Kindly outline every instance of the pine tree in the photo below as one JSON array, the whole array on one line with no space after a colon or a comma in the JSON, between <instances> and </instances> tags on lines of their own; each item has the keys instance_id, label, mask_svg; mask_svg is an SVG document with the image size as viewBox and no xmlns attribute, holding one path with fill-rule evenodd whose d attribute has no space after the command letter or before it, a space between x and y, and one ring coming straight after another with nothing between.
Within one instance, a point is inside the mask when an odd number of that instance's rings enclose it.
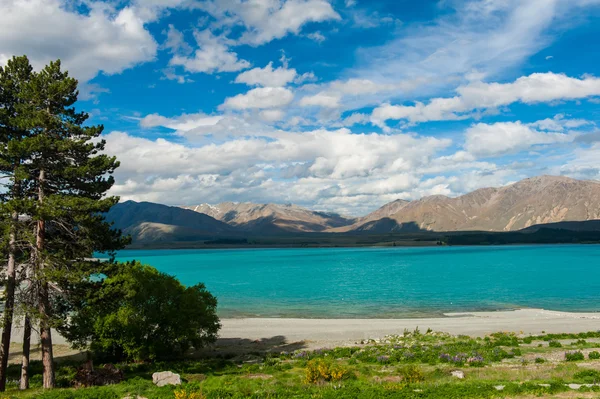
<instances>
[{"instance_id":1,"label":"pine tree","mask_svg":"<svg viewBox=\"0 0 600 399\"><path fill-rule=\"evenodd\" d=\"M114 182L112 174L119 164L115 158L101 153L105 145L103 140L98 139L103 130L103 126L85 126L88 115L82 112L77 112L73 106L78 99L77 81L62 70L60 60L51 63L33 77L23 91L23 128L33 133L23 141L29 155L28 159L29 175L32 180L29 195L36 198L35 207L29 210L37 225L35 242L32 248L34 271L33 278L38 288L38 315L40 326L44 388L55 386L53 362L51 328L61 323L61 316L53 317L52 301L53 295L61 295L61 287L68 287L90 278L101 266L90 259L95 251L109 252L122 248L126 242L104 219L103 214L118 202L118 198L104 196Z\"/></svg>"},{"instance_id":2,"label":"pine tree","mask_svg":"<svg viewBox=\"0 0 600 399\"><path fill-rule=\"evenodd\" d=\"M7 242L4 251L7 255L5 302L2 323L3 330L0 346L0 392L5 391L7 366L14 314L17 266L18 251L19 217L23 210L23 190L25 183L25 176L22 169L24 152L21 146L23 138L27 137L28 131L19 128L19 110L22 100L19 96L23 89L30 81L32 74L32 69L26 57L15 57L7 63L5 68L0 67L0 172L5 183L5 190L0 196L2 201L0 211L5 222Z\"/></svg>"},{"instance_id":3,"label":"pine tree","mask_svg":"<svg viewBox=\"0 0 600 399\"><path fill-rule=\"evenodd\" d=\"M77 81L61 70L60 60L51 63L39 72L32 72L27 82L19 87L12 103L15 115L10 125L25 133L18 140L19 153L23 161L20 166L19 176L23 176L23 184L20 188L20 212L33 222L26 250L30 253L31 272L29 278L35 291L36 311L26 315L39 321L43 369L43 387L50 388L55 386L51 328L60 326L66 315L58 311L56 305L70 288L88 280L102 268L101 264L90 259L95 251L113 253L128 242L105 221L103 215L118 201L118 197L107 197L106 193L114 183L112 174L119 164L114 157L103 154L105 142L99 138L103 130L103 126L86 126L88 115L83 112L77 112L73 106L78 98ZM14 144L14 140L7 136L6 143Z\"/></svg>"}]
</instances>

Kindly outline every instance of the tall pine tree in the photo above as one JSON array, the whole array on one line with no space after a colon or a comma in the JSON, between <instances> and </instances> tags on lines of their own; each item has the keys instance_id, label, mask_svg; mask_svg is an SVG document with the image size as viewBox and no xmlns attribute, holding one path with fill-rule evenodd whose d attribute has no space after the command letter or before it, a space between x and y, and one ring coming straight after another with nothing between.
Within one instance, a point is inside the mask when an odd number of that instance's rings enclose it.
<instances>
[{"instance_id":1,"label":"tall pine tree","mask_svg":"<svg viewBox=\"0 0 600 399\"><path fill-rule=\"evenodd\" d=\"M88 116L85 112L77 112L74 107L78 96L77 81L62 70L60 60L51 63L39 72L33 72L28 82L19 89L16 104L16 128L27 133L20 141L26 183L21 189L23 201L23 211L35 224L29 246L32 267L30 279L35 288L37 311L32 317L39 319L43 369L43 387L48 388L55 386L51 328L58 326L63 322L65 315L54 311L59 298L68 293L69 288L89 279L101 270L102 264L90 259L95 251L114 253L128 242L105 221L103 216L119 199L115 197L107 197L106 193L114 183L112 174L119 164L115 158L102 153L105 143L100 137L103 126L85 126Z\"/></svg>"},{"instance_id":2,"label":"tall pine tree","mask_svg":"<svg viewBox=\"0 0 600 399\"><path fill-rule=\"evenodd\" d=\"M19 233L20 229L19 215L23 213L23 195L27 180L23 165L25 152L22 147L22 141L30 132L19 127L21 115L19 111L23 100L20 96L25 86L29 84L32 76L32 67L26 57L15 57L7 63L6 67L0 67L0 172L4 185L4 189L0 196L0 213L5 226L4 234L7 239L2 253L6 253L6 277L4 310L2 318L2 336L0 344L0 392L5 390L6 383L8 359L15 304L15 292L17 284L17 263L20 253L18 246Z\"/></svg>"}]
</instances>

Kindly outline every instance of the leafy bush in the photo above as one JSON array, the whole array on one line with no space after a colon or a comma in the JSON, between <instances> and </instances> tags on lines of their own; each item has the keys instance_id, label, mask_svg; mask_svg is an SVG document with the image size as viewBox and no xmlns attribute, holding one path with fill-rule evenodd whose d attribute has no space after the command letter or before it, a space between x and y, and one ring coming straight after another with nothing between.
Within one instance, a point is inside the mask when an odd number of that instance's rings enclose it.
<instances>
[{"instance_id":1,"label":"leafy bush","mask_svg":"<svg viewBox=\"0 0 600 399\"><path fill-rule=\"evenodd\" d=\"M348 374L348 370L338 364L321 359L315 359L308 362L305 370L306 382L314 384L323 381L340 381Z\"/></svg>"},{"instance_id":2,"label":"leafy bush","mask_svg":"<svg viewBox=\"0 0 600 399\"><path fill-rule=\"evenodd\" d=\"M596 370L588 369L579 372L574 375L574 378L578 380L578 381L582 381L586 383L596 383L600 381L600 371Z\"/></svg>"},{"instance_id":3,"label":"leafy bush","mask_svg":"<svg viewBox=\"0 0 600 399\"><path fill-rule=\"evenodd\" d=\"M545 363L546 361L545 359L540 357L536 357L535 359L535 363L540 364Z\"/></svg>"},{"instance_id":4,"label":"leafy bush","mask_svg":"<svg viewBox=\"0 0 600 399\"><path fill-rule=\"evenodd\" d=\"M562 345L559 341L551 340L548 345L550 347L558 348L563 346Z\"/></svg>"},{"instance_id":5,"label":"leafy bush","mask_svg":"<svg viewBox=\"0 0 600 399\"><path fill-rule=\"evenodd\" d=\"M95 354L115 360L146 360L172 357L182 355L191 347L199 348L208 343L215 341L220 324L216 312L217 300L200 284L186 288L178 280L151 267L135 262L115 265L95 291L83 295L67 325L60 328L62 334L70 341L83 348L90 341L90 347Z\"/></svg>"},{"instance_id":6,"label":"leafy bush","mask_svg":"<svg viewBox=\"0 0 600 399\"><path fill-rule=\"evenodd\" d=\"M571 351L565 353L565 360L568 361L577 361L584 360L585 358L582 352L580 351Z\"/></svg>"},{"instance_id":7,"label":"leafy bush","mask_svg":"<svg viewBox=\"0 0 600 399\"><path fill-rule=\"evenodd\" d=\"M424 381L424 374L421 368L416 365L410 364L399 369L398 371L399 375L403 378L403 381L409 384L416 383Z\"/></svg>"},{"instance_id":8,"label":"leafy bush","mask_svg":"<svg viewBox=\"0 0 600 399\"><path fill-rule=\"evenodd\" d=\"M600 359L600 352L596 351L592 351L588 354L588 358L592 360L596 359Z\"/></svg>"}]
</instances>

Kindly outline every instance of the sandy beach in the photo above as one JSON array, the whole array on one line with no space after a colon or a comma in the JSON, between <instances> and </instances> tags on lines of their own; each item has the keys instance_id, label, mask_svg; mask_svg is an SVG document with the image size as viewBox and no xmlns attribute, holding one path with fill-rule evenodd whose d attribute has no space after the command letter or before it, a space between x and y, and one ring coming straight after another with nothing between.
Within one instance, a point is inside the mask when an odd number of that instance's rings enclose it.
<instances>
[{"instance_id":1,"label":"sandy beach","mask_svg":"<svg viewBox=\"0 0 600 399\"><path fill-rule=\"evenodd\" d=\"M383 338L387 335L400 334L406 329L413 330L418 327L423 332L430 328L435 331L447 332L456 335L461 334L473 336L481 336L500 331L513 332L521 334L568 333L595 331L600 329L600 313L573 313L535 309L523 309L512 311L458 313L447 313L445 317L409 319L295 319L261 318L223 319L220 337L223 342L240 340L247 341L292 343L304 342L306 347L322 347L351 345L363 340Z\"/></svg>"},{"instance_id":2,"label":"sandy beach","mask_svg":"<svg viewBox=\"0 0 600 399\"><path fill-rule=\"evenodd\" d=\"M574 313L534 309L522 309L513 311L449 313L437 318L387 319L301 319L279 318L255 318L221 319L222 326L217 344L209 349L210 352L229 351L236 352L307 349L354 345L370 339L378 340L388 335L401 334L407 329L412 331L418 327L423 333L429 328L438 332L445 332L455 335L483 336L496 332L514 332L518 334L531 335L546 333L574 333L600 330L600 313ZM22 330L17 326L13 331L13 343L21 342ZM53 337L54 343L67 346L67 342L55 331ZM38 337L35 332L32 337L32 342L37 342Z\"/></svg>"}]
</instances>

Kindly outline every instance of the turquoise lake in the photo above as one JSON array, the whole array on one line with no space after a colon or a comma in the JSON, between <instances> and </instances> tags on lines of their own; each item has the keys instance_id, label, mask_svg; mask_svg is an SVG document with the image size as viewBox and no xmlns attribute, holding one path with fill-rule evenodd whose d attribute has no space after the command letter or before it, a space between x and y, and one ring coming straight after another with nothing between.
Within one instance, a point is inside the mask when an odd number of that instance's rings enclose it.
<instances>
[{"instance_id":1,"label":"turquoise lake","mask_svg":"<svg viewBox=\"0 0 600 399\"><path fill-rule=\"evenodd\" d=\"M249 249L215 250L127 250L119 252L117 260L138 260L176 277L187 286L203 282L218 299L220 317L242 317L371 318L421 317L439 315L444 312L537 308L566 311L600 311L600 245L555 245L551 246L515 246L399 248Z\"/></svg>"}]
</instances>

